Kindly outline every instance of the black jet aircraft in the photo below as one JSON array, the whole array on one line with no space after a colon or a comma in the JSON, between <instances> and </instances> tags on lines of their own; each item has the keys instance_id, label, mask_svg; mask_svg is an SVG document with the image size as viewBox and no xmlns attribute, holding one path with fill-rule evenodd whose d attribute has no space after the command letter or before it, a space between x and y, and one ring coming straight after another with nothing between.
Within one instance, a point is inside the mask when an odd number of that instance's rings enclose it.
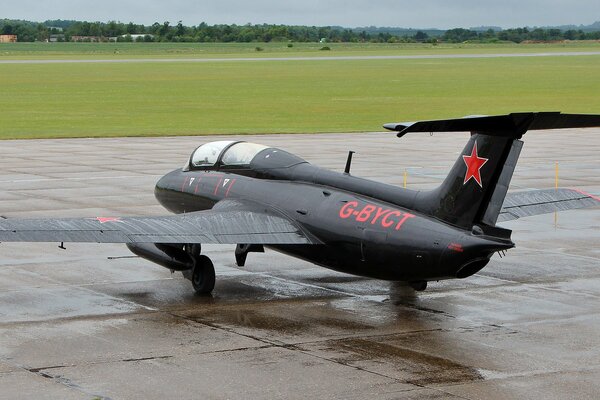
<instances>
[{"instance_id":1,"label":"black jet aircraft","mask_svg":"<svg viewBox=\"0 0 600 400\"><path fill-rule=\"evenodd\" d=\"M157 217L128 217L60 219L0 219L0 241L53 242L98 242L125 243L133 253L174 271L182 271L198 293L209 293L214 289L215 273L211 260L201 252L201 243L236 244L235 255L238 266L243 266L249 252L263 252L265 246L334 270L378 279L408 282L416 291L425 289L428 281L469 277L486 266L493 254L512 248L511 231L495 225L500 222L532 215L600 204L600 198L575 190L565 189L538 190L506 194L523 144L520 138L529 130L600 126L600 115L582 115L541 112L389 124L383 125L401 137L410 132L472 132L468 142L444 181L434 190L411 190L364 179L350 175L350 153L344 173L333 172L313 165L301 158L283 150L243 141L218 141L204 144L196 149L184 167L170 172L159 180L155 188L156 200L175 215Z\"/></svg>"}]
</instances>

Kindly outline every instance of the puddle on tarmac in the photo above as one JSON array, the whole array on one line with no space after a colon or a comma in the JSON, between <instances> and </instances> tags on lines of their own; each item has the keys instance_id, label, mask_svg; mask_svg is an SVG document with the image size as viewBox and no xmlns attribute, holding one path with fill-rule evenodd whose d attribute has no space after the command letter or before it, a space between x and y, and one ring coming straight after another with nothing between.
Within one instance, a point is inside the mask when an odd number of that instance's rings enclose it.
<instances>
[{"instance_id":1,"label":"puddle on tarmac","mask_svg":"<svg viewBox=\"0 0 600 400\"><path fill-rule=\"evenodd\" d=\"M177 304L180 309L169 313L185 317L181 321L193 321L242 333L286 341L305 343L306 351L324 352L328 357L343 363L363 367L369 370L378 371L408 383L424 386L461 383L484 379L478 371L442 357L427 354L411 349L410 341L399 344L391 341L395 335L416 333L414 340L420 340L417 332L434 329L449 318L435 310L419 311L425 307L419 304L419 297L405 287L395 288L392 284L389 302L371 302L359 297L349 297L277 281L264 282L264 277L260 277L263 287L236 280L224 280L213 297L199 297L188 294L173 296L173 287L169 285L153 294L144 288L129 293L128 300L142 302ZM380 336L386 332L392 336ZM274 286L279 290L276 296Z\"/></svg>"},{"instance_id":2,"label":"puddle on tarmac","mask_svg":"<svg viewBox=\"0 0 600 400\"><path fill-rule=\"evenodd\" d=\"M287 334L298 335L309 333L316 333L333 330L341 334L346 334L357 331L362 332L376 329L372 325L353 320L351 314L347 318L333 317L329 315L335 312L328 307L322 307L322 305L300 305L295 302L285 302L275 305L271 304L270 306L258 305L254 308L246 306L238 307L219 307L210 309L194 315L192 318L198 321L223 326L235 326L247 328L274 331ZM292 306L295 310L286 310Z\"/></svg>"},{"instance_id":3,"label":"puddle on tarmac","mask_svg":"<svg viewBox=\"0 0 600 400\"><path fill-rule=\"evenodd\" d=\"M332 276L321 276L308 278L304 278L303 281L310 283L317 284L332 284L353 283L365 281L371 281L371 278L366 278L358 276L354 276L350 275L344 276L330 275Z\"/></svg>"},{"instance_id":4,"label":"puddle on tarmac","mask_svg":"<svg viewBox=\"0 0 600 400\"><path fill-rule=\"evenodd\" d=\"M447 359L431 355L386 343L360 338L345 338L345 339L326 341L324 350L344 354L339 357L334 357L334 360L352 365L371 361L378 364L390 364L391 368L396 371L405 382L421 386L462 383L484 379L475 368L468 367Z\"/></svg>"}]
</instances>

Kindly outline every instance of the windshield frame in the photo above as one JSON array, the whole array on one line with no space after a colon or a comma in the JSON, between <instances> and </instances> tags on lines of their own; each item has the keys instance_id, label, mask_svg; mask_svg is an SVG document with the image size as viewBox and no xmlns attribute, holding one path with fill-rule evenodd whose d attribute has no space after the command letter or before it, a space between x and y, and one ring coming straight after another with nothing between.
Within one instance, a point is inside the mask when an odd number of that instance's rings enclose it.
<instances>
[{"instance_id":1,"label":"windshield frame","mask_svg":"<svg viewBox=\"0 0 600 400\"><path fill-rule=\"evenodd\" d=\"M219 168L230 169L249 169L252 162L259 153L272 147L258 143L243 141L239 141L231 145L224 149L219 158L218 165ZM230 163L224 161L229 156L241 156L239 155L250 156L245 158L243 164L242 162Z\"/></svg>"},{"instance_id":2,"label":"windshield frame","mask_svg":"<svg viewBox=\"0 0 600 400\"><path fill-rule=\"evenodd\" d=\"M187 170L204 170L213 169L218 170L220 166L222 157L227 150L234 145L244 141L237 141L219 140L205 143L197 147L191 154L188 160L187 166ZM220 151L214 164L199 165L195 165L193 159L199 149L204 146L210 144L219 142L225 142L227 143Z\"/></svg>"}]
</instances>

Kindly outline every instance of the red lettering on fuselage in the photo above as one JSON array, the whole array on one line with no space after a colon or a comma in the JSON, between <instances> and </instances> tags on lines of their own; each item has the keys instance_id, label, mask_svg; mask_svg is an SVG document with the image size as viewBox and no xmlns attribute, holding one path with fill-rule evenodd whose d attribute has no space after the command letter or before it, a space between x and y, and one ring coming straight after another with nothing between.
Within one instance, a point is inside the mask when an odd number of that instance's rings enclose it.
<instances>
[{"instance_id":1,"label":"red lettering on fuselage","mask_svg":"<svg viewBox=\"0 0 600 400\"><path fill-rule=\"evenodd\" d=\"M354 201L350 201L345 204L340 210L339 214L340 218L345 219L350 217L353 213L355 209L353 208L358 206L358 202Z\"/></svg>"},{"instance_id":2,"label":"red lettering on fuselage","mask_svg":"<svg viewBox=\"0 0 600 400\"><path fill-rule=\"evenodd\" d=\"M383 216L388 213L392 211L391 210L378 207L374 217L371 221L371 224L375 224L381 216Z\"/></svg>"},{"instance_id":3,"label":"red lettering on fuselage","mask_svg":"<svg viewBox=\"0 0 600 400\"><path fill-rule=\"evenodd\" d=\"M377 208L373 205L368 204L363 207L363 208L358 214L356 217L356 221L359 222L364 222L368 220L371 216L372 212Z\"/></svg>"},{"instance_id":4,"label":"red lettering on fuselage","mask_svg":"<svg viewBox=\"0 0 600 400\"><path fill-rule=\"evenodd\" d=\"M360 208L358 201L349 201L342 206L339 212L339 217L343 219L353 218L356 222L368 222L372 225L378 224L385 228L391 229L400 230L407 220L416 217L413 214L397 210L380 207L372 204L366 204Z\"/></svg>"},{"instance_id":5,"label":"red lettering on fuselage","mask_svg":"<svg viewBox=\"0 0 600 400\"><path fill-rule=\"evenodd\" d=\"M395 221L390 219L390 218L392 215L396 216L400 216L403 214L399 211L394 210L384 216L381 221L381 225L386 228L388 228L394 224L396 222Z\"/></svg>"},{"instance_id":6,"label":"red lettering on fuselage","mask_svg":"<svg viewBox=\"0 0 600 400\"><path fill-rule=\"evenodd\" d=\"M404 213L401 220L398 221L398 223L395 228L396 230L400 230L405 221L410 218L414 218L415 216L415 215L408 213Z\"/></svg>"}]
</instances>

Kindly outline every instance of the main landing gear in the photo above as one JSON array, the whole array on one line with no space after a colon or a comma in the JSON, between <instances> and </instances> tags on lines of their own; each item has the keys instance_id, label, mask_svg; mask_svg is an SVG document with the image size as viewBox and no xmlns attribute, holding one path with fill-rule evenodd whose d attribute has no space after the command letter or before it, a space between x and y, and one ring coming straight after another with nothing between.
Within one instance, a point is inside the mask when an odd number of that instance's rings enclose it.
<instances>
[{"instance_id":1,"label":"main landing gear","mask_svg":"<svg viewBox=\"0 0 600 400\"><path fill-rule=\"evenodd\" d=\"M209 257L200 254L194 261L194 266L191 275L191 281L194 289L197 294L206 294L211 293L215 285L215 272L213 264Z\"/></svg>"},{"instance_id":2,"label":"main landing gear","mask_svg":"<svg viewBox=\"0 0 600 400\"><path fill-rule=\"evenodd\" d=\"M182 271L184 277L192 282L193 288L197 294L210 294L214 288L215 282L215 272L213 262L206 256L201 254L201 244L184 244L183 249L186 254L187 266L191 263L193 267ZM236 262L238 266L243 267L245 264L247 256L249 252L264 252L264 245L256 244L238 244L235 251Z\"/></svg>"},{"instance_id":3,"label":"main landing gear","mask_svg":"<svg viewBox=\"0 0 600 400\"><path fill-rule=\"evenodd\" d=\"M413 288L416 291L424 291L427 287L427 281L422 280L420 281L412 281L408 282L409 286Z\"/></svg>"},{"instance_id":4,"label":"main landing gear","mask_svg":"<svg viewBox=\"0 0 600 400\"><path fill-rule=\"evenodd\" d=\"M194 289L197 294L207 294L211 293L215 285L215 273L214 266L209 257L200 254L201 250L201 244L185 244L185 250L193 261L193 265L192 269L182 271L184 277L190 280Z\"/></svg>"}]
</instances>

